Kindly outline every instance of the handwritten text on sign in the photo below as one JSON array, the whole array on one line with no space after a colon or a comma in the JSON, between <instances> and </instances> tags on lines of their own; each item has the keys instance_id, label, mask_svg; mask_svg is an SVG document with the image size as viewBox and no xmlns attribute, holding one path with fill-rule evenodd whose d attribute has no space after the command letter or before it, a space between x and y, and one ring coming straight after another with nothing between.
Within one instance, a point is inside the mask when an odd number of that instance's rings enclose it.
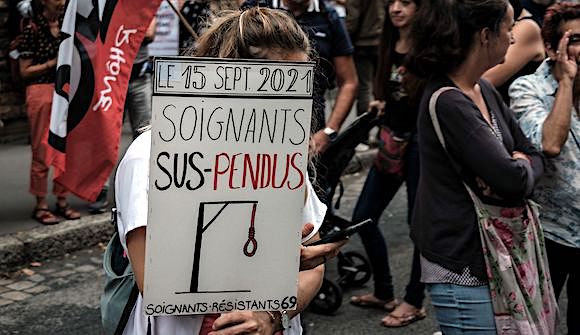
<instances>
[{"instance_id":1,"label":"handwritten text on sign","mask_svg":"<svg viewBox=\"0 0 580 335\"><path fill-rule=\"evenodd\" d=\"M296 309L296 302L302 210L307 178L308 148L312 107L312 63L176 58L156 59L152 119L147 255L145 281L145 312L150 315L218 313L235 309L248 310Z\"/></svg>"},{"instance_id":2,"label":"handwritten text on sign","mask_svg":"<svg viewBox=\"0 0 580 335\"><path fill-rule=\"evenodd\" d=\"M243 63L235 63L217 60L195 64L185 61L168 61L156 61L156 70L158 74L155 83L155 92L160 94L167 93L176 94L181 93L185 94L218 95L249 95L272 96L305 97L311 97L313 84L313 68L311 64L303 63L280 64L247 62Z\"/></svg>"}]
</instances>

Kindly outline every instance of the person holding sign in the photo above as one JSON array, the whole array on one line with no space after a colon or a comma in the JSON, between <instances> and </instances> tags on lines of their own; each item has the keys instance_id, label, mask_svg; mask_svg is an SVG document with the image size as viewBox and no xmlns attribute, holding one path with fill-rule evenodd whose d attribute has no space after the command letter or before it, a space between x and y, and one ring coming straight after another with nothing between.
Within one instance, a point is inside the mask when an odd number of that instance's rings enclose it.
<instances>
[{"instance_id":1,"label":"person holding sign","mask_svg":"<svg viewBox=\"0 0 580 335\"><path fill-rule=\"evenodd\" d=\"M298 292L295 303L297 310L267 311L234 311L222 314L183 315L179 316L149 316L145 314L142 295L144 287L145 247L149 189L149 167L151 147L151 130L137 138L129 148L119 166L116 178L116 203L118 211L118 228L121 241L132 266L140 293L123 334L207 334L214 335L251 334L270 335L280 331L284 334L300 335L302 331L298 315L308 304L318 291L322 282L324 271L322 264L329 258L334 257L346 240L314 246L301 246L300 271L298 278ZM205 57L268 59L301 62L307 61L310 48L307 36L289 16L280 11L263 8L255 8L240 12L231 12L218 19L199 40L194 56ZM302 233L304 242L318 239L317 231L323 220L326 208L317 197L311 184L306 177L307 191L304 200L303 218L304 228Z\"/></svg>"}]
</instances>

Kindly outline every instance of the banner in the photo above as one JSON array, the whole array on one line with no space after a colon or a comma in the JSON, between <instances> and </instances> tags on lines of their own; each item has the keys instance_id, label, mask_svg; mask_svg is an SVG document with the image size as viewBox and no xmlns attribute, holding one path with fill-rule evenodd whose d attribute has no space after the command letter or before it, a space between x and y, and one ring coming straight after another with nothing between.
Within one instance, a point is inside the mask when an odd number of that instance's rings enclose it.
<instances>
[{"instance_id":1,"label":"banner","mask_svg":"<svg viewBox=\"0 0 580 335\"><path fill-rule=\"evenodd\" d=\"M78 196L89 201L94 201L116 165L122 124L125 99L132 66L146 30L157 10L161 0L69 0L67 6L61 31L65 38L59 48L57 75L50 125L49 142L55 149L65 154L65 165L56 167L65 171L56 181Z\"/></svg>"},{"instance_id":2,"label":"banner","mask_svg":"<svg viewBox=\"0 0 580 335\"><path fill-rule=\"evenodd\" d=\"M152 102L151 150L144 299L145 314L152 315L220 313L235 310L290 310L296 308L302 214L305 199L312 104L313 63L187 58L155 58L154 92Z\"/></svg>"}]
</instances>

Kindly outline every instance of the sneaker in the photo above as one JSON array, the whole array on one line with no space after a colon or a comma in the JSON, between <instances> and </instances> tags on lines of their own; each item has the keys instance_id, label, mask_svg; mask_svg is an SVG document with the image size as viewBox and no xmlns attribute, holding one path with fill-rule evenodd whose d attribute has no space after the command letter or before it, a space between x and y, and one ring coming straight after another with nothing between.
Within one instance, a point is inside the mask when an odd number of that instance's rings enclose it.
<instances>
[{"instance_id":1,"label":"sneaker","mask_svg":"<svg viewBox=\"0 0 580 335\"><path fill-rule=\"evenodd\" d=\"M95 202L89 204L88 208L88 212L91 214L99 214L103 213L107 210L109 205L108 196L108 190L104 187L99 194Z\"/></svg>"}]
</instances>

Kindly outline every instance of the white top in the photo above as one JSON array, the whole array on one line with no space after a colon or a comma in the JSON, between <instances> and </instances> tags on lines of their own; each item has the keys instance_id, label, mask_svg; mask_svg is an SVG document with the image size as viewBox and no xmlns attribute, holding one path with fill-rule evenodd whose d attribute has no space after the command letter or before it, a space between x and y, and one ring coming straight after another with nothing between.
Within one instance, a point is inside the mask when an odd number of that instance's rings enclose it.
<instances>
[{"instance_id":1,"label":"white top","mask_svg":"<svg viewBox=\"0 0 580 335\"><path fill-rule=\"evenodd\" d=\"M127 251L126 236L130 231L147 225L148 194L149 182L149 162L151 146L151 132L147 131L141 135L131 144L120 163L116 173L115 184L115 194L118 219L118 229L121 242L125 251ZM203 315L187 315L183 316L159 316L151 317L152 334L172 335L199 334L202 325ZM307 177L308 196L303 211L303 223L311 222L315 228L311 234L302 240L305 241L309 239L317 232L321 225L327 208L317 197ZM123 334L147 335L147 317L144 312L142 297L140 293ZM290 329L285 331L284 335L302 335L302 328L300 324L300 316L298 315L290 321Z\"/></svg>"}]
</instances>

